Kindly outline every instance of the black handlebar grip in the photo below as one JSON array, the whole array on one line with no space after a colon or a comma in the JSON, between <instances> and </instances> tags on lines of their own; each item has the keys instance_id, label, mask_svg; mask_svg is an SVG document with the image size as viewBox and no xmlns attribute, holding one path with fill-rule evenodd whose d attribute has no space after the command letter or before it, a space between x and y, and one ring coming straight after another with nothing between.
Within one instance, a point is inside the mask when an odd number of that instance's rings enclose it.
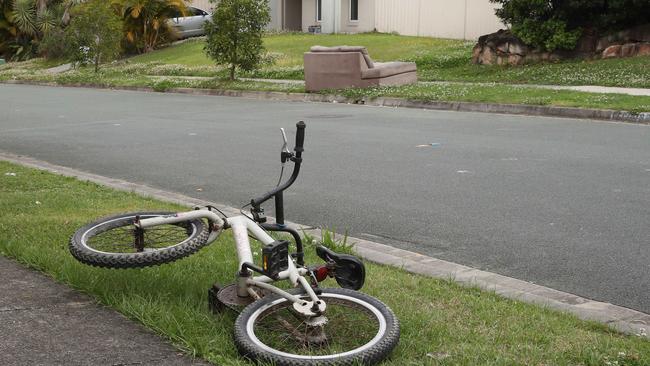
<instances>
[{"instance_id":1,"label":"black handlebar grip","mask_svg":"<svg viewBox=\"0 0 650 366\"><path fill-rule=\"evenodd\" d=\"M297 129L296 136L295 148L293 149L297 152L301 152L304 151L303 144L304 146L304 141L306 124L302 121L301 121L296 124Z\"/></svg>"}]
</instances>

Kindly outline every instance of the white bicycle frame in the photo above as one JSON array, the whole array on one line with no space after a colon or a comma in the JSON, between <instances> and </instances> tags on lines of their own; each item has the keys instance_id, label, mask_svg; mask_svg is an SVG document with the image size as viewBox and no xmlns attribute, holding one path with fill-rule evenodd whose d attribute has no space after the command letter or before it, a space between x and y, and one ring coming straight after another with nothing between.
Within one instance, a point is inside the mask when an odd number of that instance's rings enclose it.
<instances>
[{"instance_id":1,"label":"white bicycle frame","mask_svg":"<svg viewBox=\"0 0 650 366\"><path fill-rule=\"evenodd\" d=\"M241 298L250 296L257 299L258 295L254 292L253 287L265 289L281 296L292 302L295 309L302 314L308 316L314 316L325 311L325 303L319 299L309 283L304 277L310 272L304 268L297 268L293 259L289 254L288 268L278 274L277 279L273 279L267 276L239 277L237 293ZM249 238L249 234L265 245L276 242L271 236L255 222L246 216L235 216L224 219L215 213L207 209L201 209L170 215L143 219L136 225L143 229L164 224L172 224L195 219L206 219L220 227L229 226L233 231L239 263L239 270L244 263L254 263ZM306 301L288 292L269 284L280 280L289 280L293 287L301 286L312 301ZM219 232L213 232L208 239L208 244L216 239Z\"/></svg>"}]
</instances>

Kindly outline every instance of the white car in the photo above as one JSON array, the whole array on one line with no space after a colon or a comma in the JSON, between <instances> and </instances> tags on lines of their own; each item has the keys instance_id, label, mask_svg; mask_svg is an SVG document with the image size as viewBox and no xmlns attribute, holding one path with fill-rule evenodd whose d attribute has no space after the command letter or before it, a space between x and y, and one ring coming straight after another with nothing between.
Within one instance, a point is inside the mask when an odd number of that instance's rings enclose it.
<instances>
[{"instance_id":1,"label":"white car","mask_svg":"<svg viewBox=\"0 0 650 366\"><path fill-rule=\"evenodd\" d=\"M179 38L185 38L205 35L204 24L210 21L212 17L211 14L204 10L193 7L187 7L187 12L185 16L178 14L170 19L170 25L178 32Z\"/></svg>"}]
</instances>

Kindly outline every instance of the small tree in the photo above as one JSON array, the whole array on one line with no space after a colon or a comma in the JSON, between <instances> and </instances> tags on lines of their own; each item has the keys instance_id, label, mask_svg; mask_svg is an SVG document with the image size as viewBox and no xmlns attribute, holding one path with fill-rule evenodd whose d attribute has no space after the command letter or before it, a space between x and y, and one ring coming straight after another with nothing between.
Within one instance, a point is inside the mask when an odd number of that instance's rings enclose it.
<instances>
[{"instance_id":1,"label":"small tree","mask_svg":"<svg viewBox=\"0 0 650 366\"><path fill-rule=\"evenodd\" d=\"M120 43L122 38L122 21L110 7L108 3L102 0L92 0L76 8L72 15L72 19L69 26L66 30L66 53L69 59L80 64L93 63L95 67L95 72L99 71L99 63L112 60L119 56L121 49Z\"/></svg>"},{"instance_id":2,"label":"small tree","mask_svg":"<svg viewBox=\"0 0 650 366\"><path fill-rule=\"evenodd\" d=\"M236 68L247 71L253 70L259 66L264 49L262 37L266 26L270 21L270 12L268 0L220 0L214 13L211 22L206 23L205 27L207 36L207 41L204 49L207 55L213 59L217 64L229 65L231 81L235 79Z\"/></svg>"}]
</instances>

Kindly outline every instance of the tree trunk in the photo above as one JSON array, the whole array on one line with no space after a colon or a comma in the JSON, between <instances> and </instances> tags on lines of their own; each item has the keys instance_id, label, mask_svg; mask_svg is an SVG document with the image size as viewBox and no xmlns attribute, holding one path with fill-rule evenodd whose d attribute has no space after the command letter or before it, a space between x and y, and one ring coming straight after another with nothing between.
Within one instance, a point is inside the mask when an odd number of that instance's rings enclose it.
<instances>
[{"instance_id":1,"label":"tree trunk","mask_svg":"<svg viewBox=\"0 0 650 366\"><path fill-rule=\"evenodd\" d=\"M233 81L235 80L235 71L236 67L235 64L231 64L230 73L230 80Z\"/></svg>"},{"instance_id":2,"label":"tree trunk","mask_svg":"<svg viewBox=\"0 0 650 366\"><path fill-rule=\"evenodd\" d=\"M39 18L47 9L47 0L37 0L35 6L36 4L36 14Z\"/></svg>"}]
</instances>

